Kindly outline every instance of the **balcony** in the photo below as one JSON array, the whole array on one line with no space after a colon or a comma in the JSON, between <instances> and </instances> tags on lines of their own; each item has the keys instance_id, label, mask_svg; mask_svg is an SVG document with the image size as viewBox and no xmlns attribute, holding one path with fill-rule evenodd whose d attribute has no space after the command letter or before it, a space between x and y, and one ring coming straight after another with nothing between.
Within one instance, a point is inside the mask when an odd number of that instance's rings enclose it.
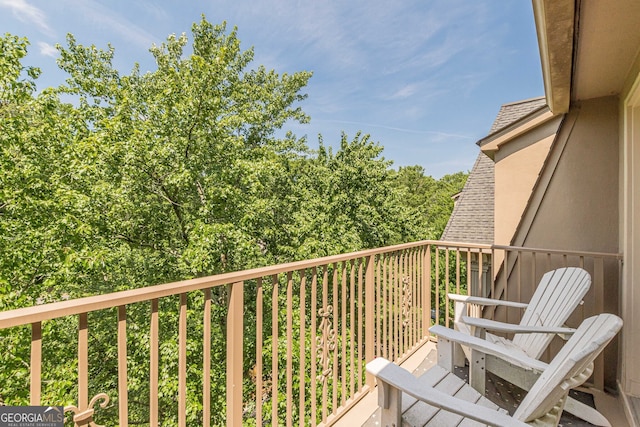
<instances>
[{"instance_id":1,"label":"balcony","mask_svg":"<svg viewBox=\"0 0 640 427\"><path fill-rule=\"evenodd\" d=\"M15 353L30 355L0 370L3 381L11 377L15 396L5 386L2 397L6 405L64 405L70 425L86 425L92 422L109 425L230 425L278 425L325 426L370 413L375 381L365 374L365 363L378 356L418 366L435 344L427 329L434 324L450 326L453 312L446 293L453 292L528 301L542 273L561 266L581 266L591 273L592 286L583 303L569 319L568 326L577 326L583 318L602 312L618 312L617 299L622 258L619 254L578 252L432 241L424 241L219 275L25 308L0 313L0 336ZM588 387L601 392L615 389L618 361L617 342L613 342L596 362ZM482 313L486 317L513 322L520 320L518 309ZM553 341L545 357L550 358L562 343Z\"/></svg>"}]
</instances>

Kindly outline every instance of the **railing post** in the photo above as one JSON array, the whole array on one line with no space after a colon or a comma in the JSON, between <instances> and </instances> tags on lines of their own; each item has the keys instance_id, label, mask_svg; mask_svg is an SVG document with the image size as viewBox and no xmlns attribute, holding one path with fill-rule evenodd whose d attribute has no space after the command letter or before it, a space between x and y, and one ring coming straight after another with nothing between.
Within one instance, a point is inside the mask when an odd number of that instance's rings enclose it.
<instances>
[{"instance_id":1,"label":"railing post","mask_svg":"<svg viewBox=\"0 0 640 427\"><path fill-rule=\"evenodd\" d=\"M227 426L242 426L243 391L243 300L243 282L237 282L229 285L229 294L227 322Z\"/></svg>"},{"instance_id":2,"label":"railing post","mask_svg":"<svg viewBox=\"0 0 640 427\"><path fill-rule=\"evenodd\" d=\"M375 333L374 329L375 319L374 320L375 312L375 296L374 292L375 286L374 284L375 280L375 256L371 255L366 258L365 287L365 358L367 363L373 360L375 356ZM375 377L367 372L366 377L366 385L372 390L375 384Z\"/></svg>"},{"instance_id":3,"label":"railing post","mask_svg":"<svg viewBox=\"0 0 640 427\"><path fill-rule=\"evenodd\" d=\"M128 427L128 395L127 352L127 337L126 333L127 327L126 305L118 306L118 328L117 341L118 363L118 403L119 425L123 427Z\"/></svg>"},{"instance_id":4,"label":"railing post","mask_svg":"<svg viewBox=\"0 0 640 427\"><path fill-rule=\"evenodd\" d=\"M87 408L89 402L88 387L88 317L87 313L81 313L79 316L78 339L78 408L84 409Z\"/></svg>"},{"instance_id":5,"label":"railing post","mask_svg":"<svg viewBox=\"0 0 640 427\"><path fill-rule=\"evenodd\" d=\"M427 338L429 335L429 329L431 326L431 289L432 285L431 274L431 245L427 245L424 255L422 270L423 278L423 292L422 294L423 298L422 323L423 333Z\"/></svg>"},{"instance_id":6,"label":"railing post","mask_svg":"<svg viewBox=\"0 0 640 427\"><path fill-rule=\"evenodd\" d=\"M42 342L42 331L41 322L34 322L31 326L32 337L31 342L30 367L30 405L39 407L41 398L41 376Z\"/></svg>"}]
</instances>

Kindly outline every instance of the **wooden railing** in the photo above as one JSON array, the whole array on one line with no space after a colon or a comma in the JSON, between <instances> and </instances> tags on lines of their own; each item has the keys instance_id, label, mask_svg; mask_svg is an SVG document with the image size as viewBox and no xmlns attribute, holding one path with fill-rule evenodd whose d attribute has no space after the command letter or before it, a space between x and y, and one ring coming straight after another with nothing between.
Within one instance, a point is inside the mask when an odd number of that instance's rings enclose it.
<instances>
[{"instance_id":1,"label":"wooden railing","mask_svg":"<svg viewBox=\"0 0 640 427\"><path fill-rule=\"evenodd\" d=\"M98 402L111 412L113 419L103 416L102 424L187 425L330 425L372 389L373 379L365 375L364 363L380 355L400 363L429 339L428 328L434 323L449 324L452 310L445 294L452 292L526 297L535 278L554 263L539 265L536 260L529 281L523 279L528 265L523 254L529 249L428 241L412 243L189 280L13 310L0 313L0 333L8 334L30 328L30 348L27 366L20 372L8 372L0 366L0 381L8 376L24 376L30 390L28 402L13 401L10 395L2 396L6 404L67 405L66 410L73 412L76 425L87 425ZM50 362L42 353L47 341L48 322L78 325L64 382L49 372ZM576 255L604 287L608 282L607 261L591 261L591 254ZM509 273L506 282L492 280L497 269L491 265L497 251L502 251ZM603 296L599 284L579 318L606 306L595 300ZM74 385L65 402L51 401L49 391L67 387L69 382ZM98 328L113 329L113 339L93 337ZM557 254L552 251L533 251L543 255L549 261ZM618 260L617 255L601 254L593 259ZM118 361L109 366L107 354L115 354ZM167 386L171 376L177 377L177 387ZM573 255L557 253L567 262ZM139 362L142 353L146 361L142 367Z\"/></svg>"}]
</instances>

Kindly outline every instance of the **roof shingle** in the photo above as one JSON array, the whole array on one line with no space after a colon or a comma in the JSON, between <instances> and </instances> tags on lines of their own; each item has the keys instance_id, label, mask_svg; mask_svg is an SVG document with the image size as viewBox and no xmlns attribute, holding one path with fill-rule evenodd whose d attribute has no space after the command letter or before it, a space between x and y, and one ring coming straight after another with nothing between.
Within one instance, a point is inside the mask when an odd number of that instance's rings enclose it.
<instances>
[{"instance_id":1,"label":"roof shingle","mask_svg":"<svg viewBox=\"0 0 640 427\"><path fill-rule=\"evenodd\" d=\"M480 151L463 189L459 196L445 229L441 237L443 241L476 243L485 244L493 244L494 238L494 188L495 184L493 160ZM546 106L545 97L540 97L502 105L490 131L490 135L517 121L532 112Z\"/></svg>"}]
</instances>

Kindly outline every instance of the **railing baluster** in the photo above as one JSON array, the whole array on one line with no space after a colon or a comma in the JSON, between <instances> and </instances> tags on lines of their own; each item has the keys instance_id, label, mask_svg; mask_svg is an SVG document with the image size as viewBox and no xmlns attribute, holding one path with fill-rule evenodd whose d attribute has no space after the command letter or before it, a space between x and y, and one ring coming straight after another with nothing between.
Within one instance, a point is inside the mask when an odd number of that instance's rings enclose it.
<instances>
[{"instance_id":1,"label":"railing baluster","mask_svg":"<svg viewBox=\"0 0 640 427\"><path fill-rule=\"evenodd\" d=\"M422 337L418 330L418 311L420 306L419 291L419 251L417 248L412 251L412 263L411 267L412 275L412 341L412 346L421 341Z\"/></svg>"},{"instance_id":2,"label":"railing baluster","mask_svg":"<svg viewBox=\"0 0 640 427\"><path fill-rule=\"evenodd\" d=\"M379 276L380 268L380 257L376 264L376 257L372 255L366 258L365 285L365 325L364 350L366 363L373 360L376 355L380 355L380 320L381 314L379 309L382 297L380 293L380 280ZM372 389L375 382L373 375L366 373L366 384ZM376 280L377 291L374 296L374 280L375 268L378 272ZM373 330L374 320L374 315L377 326L376 332ZM374 339L378 344L374 349Z\"/></svg>"},{"instance_id":3,"label":"railing baluster","mask_svg":"<svg viewBox=\"0 0 640 427\"><path fill-rule=\"evenodd\" d=\"M340 404L345 405L347 370L347 271L349 267L349 262L345 261L342 265L341 296L341 333L342 337L341 341L340 380L341 389L340 398ZM336 412L336 406L332 411Z\"/></svg>"},{"instance_id":4,"label":"railing baluster","mask_svg":"<svg viewBox=\"0 0 640 427\"><path fill-rule=\"evenodd\" d=\"M78 343L78 407L82 410L88 406L89 399L88 394L88 317L87 313L81 313L79 316ZM120 360L118 364L120 365Z\"/></svg>"},{"instance_id":5,"label":"railing baluster","mask_svg":"<svg viewBox=\"0 0 640 427\"><path fill-rule=\"evenodd\" d=\"M326 421L327 417L327 404L328 388L327 384L328 380L326 373L324 371L324 363L326 363L323 358L322 362L323 362L322 370L323 368L322 377L322 422ZM325 265L323 269L322 294L322 309L324 314L328 315L328 265ZM327 337L324 328L322 334L325 347ZM323 353L324 357L328 357L328 356L323 349Z\"/></svg>"},{"instance_id":6,"label":"railing baluster","mask_svg":"<svg viewBox=\"0 0 640 427\"><path fill-rule=\"evenodd\" d=\"M333 328L335 333L336 341L333 351L332 371L333 375L332 384L332 403L331 412L335 411L338 405L338 345L337 341L338 335L337 336L338 331L339 307L338 279L339 265L338 263L334 263L333 286L332 297L333 295Z\"/></svg>"},{"instance_id":7,"label":"railing baluster","mask_svg":"<svg viewBox=\"0 0 640 427\"><path fill-rule=\"evenodd\" d=\"M488 280L490 281L490 285L491 289L495 289L495 282L498 266L495 265L496 261L495 248L492 247L490 251L489 250L488 255L490 258L490 269L488 270L489 274Z\"/></svg>"},{"instance_id":8,"label":"railing baluster","mask_svg":"<svg viewBox=\"0 0 640 427\"><path fill-rule=\"evenodd\" d=\"M460 295L461 275L460 277L461 271L461 270L460 249L461 248L457 248L456 251L456 293Z\"/></svg>"},{"instance_id":9,"label":"railing baluster","mask_svg":"<svg viewBox=\"0 0 640 427\"><path fill-rule=\"evenodd\" d=\"M423 294L424 298L423 317L423 333L428 335L428 331L431 326L431 307L432 303L431 298L432 282L431 271L431 256L432 246L428 244L425 255L425 259L423 267L423 274L426 280L425 279L426 286Z\"/></svg>"},{"instance_id":10,"label":"railing baluster","mask_svg":"<svg viewBox=\"0 0 640 427\"><path fill-rule=\"evenodd\" d=\"M397 295L396 302L396 340L398 348L398 355L396 356L396 360L401 360L404 353L404 331L402 325L403 319L402 313L404 294L402 287L403 283L402 282L402 267L404 263L404 253L401 251L396 262L396 279L395 283Z\"/></svg>"},{"instance_id":11,"label":"railing baluster","mask_svg":"<svg viewBox=\"0 0 640 427\"><path fill-rule=\"evenodd\" d=\"M350 279L349 302L350 314L349 318L350 342L349 389L349 396L353 396L355 391L355 358L356 354L355 347L355 340L357 332L357 322L355 314L355 305L356 301L355 286L355 260L352 260L350 264Z\"/></svg>"},{"instance_id":12,"label":"railing baluster","mask_svg":"<svg viewBox=\"0 0 640 427\"><path fill-rule=\"evenodd\" d=\"M262 414L263 408L263 361L262 357L263 347L263 294L262 277L256 279L256 361L255 369L256 385L256 426L263 426L263 418Z\"/></svg>"},{"instance_id":13,"label":"railing baluster","mask_svg":"<svg viewBox=\"0 0 640 427\"><path fill-rule=\"evenodd\" d=\"M371 357L382 356L384 346L383 335L384 324L382 321L384 314L384 303L385 299L384 288L382 277L382 266L384 254L374 257L368 257L366 277L368 282L370 274L374 274L376 286L375 294L370 297L365 297L365 306L369 307L368 302L375 301L374 307L365 309L365 313L372 312L375 316L375 323L376 327L375 332L371 331L376 341L376 350L372 353L365 348L365 354L369 354ZM365 314L365 330L369 324L373 328L374 320L368 320L367 314ZM367 374L367 384L373 381L373 377ZM365 283L366 293L371 287ZM375 269L369 263L375 263ZM373 359L366 359L368 361Z\"/></svg>"},{"instance_id":14,"label":"railing baluster","mask_svg":"<svg viewBox=\"0 0 640 427\"><path fill-rule=\"evenodd\" d=\"M292 343L293 339L292 328L293 312L292 293L293 284L292 271L287 272L286 299L286 364L286 423L287 427L292 427L293 401L293 364Z\"/></svg>"},{"instance_id":15,"label":"railing baluster","mask_svg":"<svg viewBox=\"0 0 640 427\"><path fill-rule=\"evenodd\" d=\"M300 361L299 368L299 426L306 426L305 417L305 405L306 385L305 381L306 369L306 350L305 346L306 334L306 270L299 270L300 282L300 316L299 339L299 357Z\"/></svg>"},{"instance_id":16,"label":"railing baluster","mask_svg":"<svg viewBox=\"0 0 640 427\"><path fill-rule=\"evenodd\" d=\"M159 383L158 379L159 365L159 327L158 304L158 299L151 299L151 306L150 333L150 426L155 426L159 425L158 413L159 408L158 401L158 389Z\"/></svg>"},{"instance_id":17,"label":"railing baluster","mask_svg":"<svg viewBox=\"0 0 640 427\"><path fill-rule=\"evenodd\" d=\"M393 279L393 275L394 263L395 255L391 254L389 257L389 261L387 282L389 296L388 305L388 326L389 330L388 335L389 360L395 361L394 330L394 318L395 296Z\"/></svg>"},{"instance_id":18,"label":"railing baluster","mask_svg":"<svg viewBox=\"0 0 640 427\"><path fill-rule=\"evenodd\" d=\"M535 252L531 252L533 253L530 253L531 259L531 275L528 295L533 295L535 289L533 288L537 287L537 257Z\"/></svg>"},{"instance_id":19,"label":"railing baluster","mask_svg":"<svg viewBox=\"0 0 640 427\"><path fill-rule=\"evenodd\" d=\"M407 342L406 350L407 352L413 348L414 341L413 326L413 320L412 316L413 310L413 303L414 291L413 287L414 283L413 270L413 260L414 252L411 250L407 250L407 255L405 263L406 268L405 272L406 278L406 287L408 295L406 301L406 312L403 324L404 325Z\"/></svg>"},{"instance_id":20,"label":"railing baluster","mask_svg":"<svg viewBox=\"0 0 640 427\"><path fill-rule=\"evenodd\" d=\"M422 323L422 313L425 309L424 304L423 293L426 282L423 280L424 276L422 272L424 267L423 262L424 255L423 257L424 249L419 247L416 252L416 261L415 259L416 271L415 275L416 277L416 294L414 300L416 305L415 316L416 333L418 334L418 341L422 341L426 337L425 330Z\"/></svg>"},{"instance_id":21,"label":"railing baluster","mask_svg":"<svg viewBox=\"0 0 640 427\"><path fill-rule=\"evenodd\" d=\"M126 327L127 325L126 306L122 305L118 307L118 392L118 401L119 423L120 426L125 427L128 425L128 382L127 359L127 332Z\"/></svg>"},{"instance_id":22,"label":"railing baluster","mask_svg":"<svg viewBox=\"0 0 640 427\"><path fill-rule=\"evenodd\" d=\"M400 276L400 284L402 291L402 306L401 321L400 325L403 338L403 342L402 355L406 354L410 346L409 337L410 339L409 328L409 322L408 324L410 305L409 307L410 279L408 268L410 253L403 254L402 273Z\"/></svg>"},{"instance_id":23,"label":"railing baluster","mask_svg":"<svg viewBox=\"0 0 640 427\"><path fill-rule=\"evenodd\" d=\"M207 288L204 292L203 335L203 420L203 427L209 427L210 423L211 413L210 403L211 401L211 349L211 289Z\"/></svg>"},{"instance_id":24,"label":"railing baluster","mask_svg":"<svg viewBox=\"0 0 640 427\"><path fill-rule=\"evenodd\" d=\"M516 290L516 296L515 301L522 302L522 269L523 259L522 252L518 250L517 255L517 260L516 281L517 285ZM515 313L515 320L511 323L519 323L521 319L522 315L522 310L516 309L511 309L511 311ZM507 317L507 322L509 322L509 317Z\"/></svg>"},{"instance_id":25,"label":"railing baluster","mask_svg":"<svg viewBox=\"0 0 640 427\"><path fill-rule=\"evenodd\" d=\"M388 276L387 280L389 292L389 300L388 304L389 318L389 360L396 361L395 331L395 309L396 305L395 294L394 272L395 264L395 254L391 254L389 257Z\"/></svg>"},{"instance_id":26,"label":"railing baluster","mask_svg":"<svg viewBox=\"0 0 640 427\"><path fill-rule=\"evenodd\" d=\"M468 248L466 253L467 255L467 270L466 274L467 286L467 295L472 295L477 296L481 295L479 290L481 285L479 284L477 289L476 290L472 289L472 285L471 276L472 278L471 269L472 264L471 259L471 248ZM493 276L491 276L492 281L493 283Z\"/></svg>"},{"instance_id":27,"label":"railing baluster","mask_svg":"<svg viewBox=\"0 0 640 427\"><path fill-rule=\"evenodd\" d=\"M604 267L602 258L596 258L594 261L594 271L593 276L594 285L595 307L596 313L604 313ZM593 374L595 387L599 390L604 390L604 366L604 355L600 354L594 361L594 372Z\"/></svg>"},{"instance_id":28,"label":"railing baluster","mask_svg":"<svg viewBox=\"0 0 640 427\"><path fill-rule=\"evenodd\" d=\"M579 310L580 312L580 316L582 319L586 319L588 316L585 315L585 304L583 303L584 304L580 304L576 310ZM581 268L585 268L584 263L584 256L580 256L579 259L579 267Z\"/></svg>"},{"instance_id":29,"label":"railing baluster","mask_svg":"<svg viewBox=\"0 0 640 427\"><path fill-rule=\"evenodd\" d=\"M445 250L445 285L444 289L445 309L445 326L449 328L449 319L450 315L449 311L449 296L448 298L450 279L450 252L448 246Z\"/></svg>"},{"instance_id":30,"label":"railing baluster","mask_svg":"<svg viewBox=\"0 0 640 427\"><path fill-rule=\"evenodd\" d=\"M279 312L278 307L278 301L279 297L278 292L278 276L274 274L272 277L272 308L271 306L272 314L272 374L271 372L272 386L271 396L272 404L272 425L277 427L278 423L278 373L278 339L279 335L278 326L278 316Z\"/></svg>"},{"instance_id":31,"label":"railing baluster","mask_svg":"<svg viewBox=\"0 0 640 427\"><path fill-rule=\"evenodd\" d=\"M395 361L398 357L398 353L396 333L397 329L396 327L397 309L397 289L395 279L397 254L395 252L390 258L389 275L390 303L389 312L390 310L390 329L389 333L390 339L391 360Z\"/></svg>"},{"instance_id":32,"label":"railing baluster","mask_svg":"<svg viewBox=\"0 0 640 427\"><path fill-rule=\"evenodd\" d=\"M411 317L411 347L413 347L419 340L417 336L417 309L418 305L417 294L417 284L418 280L417 271L417 251L413 250L411 253L411 263L410 267L411 277L411 294L412 298Z\"/></svg>"},{"instance_id":33,"label":"railing baluster","mask_svg":"<svg viewBox=\"0 0 640 427\"><path fill-rule=\"evenodd\" d=\"M35 322L31 324L31 341L30 364L30 406L39 406L41 398L41 370L42 348L42 326L41 322Z\"/></svg>"},{"instance_id":34,"label":"railing baluster","mask_svg":"<svg viewBox=\"0 0 640 427\"><path fill-rule=\"evenodd\" d=\"M390 360L389 351L388 335L389 321L389 316L387 304L390 299L390 294L387 277L387 267L388 257L386 254L381 256L382 270L381 282L382 286L382 291L381 295L382 303L382 319L383 317L382 326L382 356Z\"/></svg>"},{"instance_id":35,"label":"railing baluster","mask_svg":"<svg viewBox=\"0 0 640 427\"><path fill-rule=\"evenodd\" d=\"M478 285L482 290L482 295L480 296L486 297L486 291L484 288L483 274L484 266L484 254L481 248L478 251ZM493 286L493 279L492 284L491 294L492 298L498 298L495 295L495 286Z\"/></svg>"},{"instance_id":36,"label":"railing baluster","mask_svg":"<svg viewBox=\"0 0 640 427\"><path fill-rule=\"evenodd\" d=\"M356 359L357 363L357 391L361 391L363 384L362 359L363 361L363 345L366 341L366 337L363 335L364 331L363 327L363 307L365 304L366 298L363 292L364 269L366 260L364 259L360 259L358 267L357 304L358 319L357 347L357 355ZM373 338L369 343L370 346L374 347Z\"/></svg>"},{"instance_id":37,"label":"railing baluster","mask_svg":"<svg viewBox=\"0 0 640 427\"><path fill-rule=\"evenodd\" d=\"M401 339L402 339L401 332L401 320L402 312L401 308L402 300L401 282L400 271L400 267L402 260L402 253L399 254L394 261L394 280L395 302L395 328L394 332L395 340L395 360L399 360L402 356Z\"/></svg>"},{"instance_id":38,"label":"railing baluster","mask_svg":"<svg viewBox=\"0 0 640 427\"><path fill-rule=\"evenodd\" d=\"M187 363L186 358L187 336L187 293L180 293L179 317L178 340L179 349L178 350L178 423L179 427L186 427L186 375Z\"/></svg>"},{"instance_id":39,"label":"railing baluster","mask_svg":"<svg viewBox=\"0 0 640 427\"><path fill-rule=\"evenodd\" d=\"M243 334L244 282L240 281L229 285L229 297L227 317L227 380L226 389L227 401L227 425L234 426L242 424L243 394ZM186 297L184 306L185 312L185 334L186 332Z\"/></svg>"},{"instance_id":40,"label":"railing baluster","mask_svg":"<svg viewBox=\"0 0 640 427\"><path fill-rule=\"evenodd\" d=\"M435 300L436 298L435 305L435 324L440 325L440 276L439 260L440 256L439 251L439 247L435 245Z\"/></svg>"},{"instance_id":41,"label":"railing baluster","mask_svg":"<svg viewBox=\"0 0 640 427\"><path fill-rule=\"evenodd\" d=\"M318 272L316 267L313 267L311 272L312 276L311 291L311 303L310 307L311 313L311 374L310 378L311 386L311 425L315 427L317 422L317 342L316 344L317 336L317 276Z\"/></svg>"},{"instance_id":42,"label":"railing baluster","mask_svg":"<svg viewBox=\"0 0 640 427\"><path fill-rule=\"evenodd\" d=\"M400 292L399 317L400 352L401 358L406 354L408 347L407 329L405 326L406 317L407 299L406 279L407 253L403 252L401 255L399 266L398 284Z\"/></svg>"}]
</instances>

